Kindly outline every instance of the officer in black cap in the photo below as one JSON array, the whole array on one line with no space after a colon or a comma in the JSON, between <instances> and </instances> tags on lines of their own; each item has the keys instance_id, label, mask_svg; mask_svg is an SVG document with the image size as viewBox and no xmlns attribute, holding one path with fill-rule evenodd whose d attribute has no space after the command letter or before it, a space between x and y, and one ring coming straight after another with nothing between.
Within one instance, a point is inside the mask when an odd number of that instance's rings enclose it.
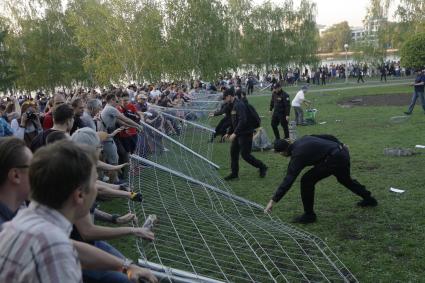
<instances>
[{"instance_id":1,"label":"officer in black cap","mask_svg":"<svg viewBox=\"0 0 425 283\"><path fill-rule=\"evenodd\" d=\"M241 154L244 160L253 166L259 169L259 173L262 178L266 176L267 168L265 164L258 160L251 154L254 126L249 123L248 115L250 115L246 104L237 98L232 90L228 89L223 94L223 99L227 104L231 105L231 124L225 137L226 138L231 141L230 156L231 154L231 174L224 178L226 180L230 180L238 178L239 164L239 154Z\"/></svg>"},{"instance_id":2,"label":"officer in black cap","mask_svg":"<svg viewBox=\"0 0 425 283\"><path fill-rule=\"evenodd\" d=\"M271 122L271 124L276 140L280 140L280 136L278 126L279 122L283 128L285 140L289 138L289 132L288 123L290 112L290 108L291 108L289 95L283 91L281 86L279 83L275 83L273 91L272 96L270 103L270 112L274 111L273 112Z\"/></svg>"},{"instance_id":3,"label":"officer in black cap","mask_svg":"<svg viewBox=\"0 0 425 283\"><path fill-rule=\"evenodd\" d=\"M294 219L295 223L311 223L316 221L316 215L313 209L314 203L314 194L315 184L321 180L332 175L336 177L338 182L357 195L364 199L356 204L361 207L376 206L377 201L365 187L355 180L351 178L350 171L350 158L347 146L343 144L335 137L331 135L312 135L310 136L305 136L291 144L291 143L285 140L279 140L275 142L275 151L280 152L286 156L290 156L290 160L285 178L276 191L264 211L271 212L272 208L288 191L297 177L304 168L308 166L314 166L304 174L301 179L301 196L304 208L304 214Z\"/></svg>"}]
</instances>

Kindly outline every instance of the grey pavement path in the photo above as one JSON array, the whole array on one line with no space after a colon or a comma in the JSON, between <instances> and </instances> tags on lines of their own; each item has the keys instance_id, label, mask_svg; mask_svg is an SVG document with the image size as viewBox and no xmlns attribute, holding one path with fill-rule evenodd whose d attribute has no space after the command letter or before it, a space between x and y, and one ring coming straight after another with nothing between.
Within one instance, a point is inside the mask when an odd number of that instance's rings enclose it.
<instances>
[{"instance_id":1,"label":"grey pavement path","mask_svg":"<svg viewBox=\"0 0 425 283\"><path fill-rule=\"evenodd\" d=\"M332 92L344 90L357 89L373 88L384 87L395 86L406 85L412 83L412 81L409 77L409 79L404 79L388 81L387 83L381 83L378 81L371 81L364 84L360 84L349 82L348 84L342 83L338 83L341 85L336 87L328 88L318 88L310 87L309 92L309 93ZM260 94L256 94L253 96L268 96L272 93L271 92ZM301 87L289 87L291 88L286 88L290 91L298 90ZM334 83L333 86L335 85Z\"/></svg>"}]
</instances>

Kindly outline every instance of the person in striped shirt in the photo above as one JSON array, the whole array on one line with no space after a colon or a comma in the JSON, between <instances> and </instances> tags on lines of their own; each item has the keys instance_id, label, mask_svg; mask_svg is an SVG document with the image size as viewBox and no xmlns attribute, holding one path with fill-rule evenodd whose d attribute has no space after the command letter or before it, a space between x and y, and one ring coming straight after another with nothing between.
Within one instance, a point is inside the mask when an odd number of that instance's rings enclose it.
<instances>
[{"instance_id":1,"label":"person in striped shirt","mask_svg":"<svg viewBox=\"0 0 425 283\"><path fill-rule=\"evenodd\" d=\"M96 157L94 153L90 153L85 149L70 141L64 141L42 148L31 162L32 156L31 152L20 139L12 138L0 138L0 205L0 220L5 223L0 228L0 282L82 282L81 267L89 269L118 271L126 273L130 280L135 282L142 278L148 282L158 282L150 271L133 264L129 260L116 257L88 244L69 240L69 233L73 222L87 214L96 193L94 184L97 175L94 168ZM31 189L32 201L29 208L21 208L15 217L19 205L28 198L31 183Z\"/></svg>"}]
</instances>

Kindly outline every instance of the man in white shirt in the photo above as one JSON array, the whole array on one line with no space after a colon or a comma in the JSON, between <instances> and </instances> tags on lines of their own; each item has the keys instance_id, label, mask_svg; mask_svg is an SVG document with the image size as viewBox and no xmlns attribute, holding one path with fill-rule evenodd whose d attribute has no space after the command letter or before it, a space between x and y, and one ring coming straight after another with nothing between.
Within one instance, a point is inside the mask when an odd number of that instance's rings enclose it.
<instances>
[{"instance_id":1,"label":"man in white shirt","mask_svg":"<svg viewBox=\"0 0 425 283\"><path fill-rule=\"evenodd\" d=\"M309 100L305 99L305 95L307 92L308 87L307 86L303 86L299 92L298 90L298 92L294 98L291 103L291 106L294 108L295 114L296 125L303 125L304 121L303 120L303 110L301 106L303 103L310 106L311 102Z\"/></svg>"}]
</instances>

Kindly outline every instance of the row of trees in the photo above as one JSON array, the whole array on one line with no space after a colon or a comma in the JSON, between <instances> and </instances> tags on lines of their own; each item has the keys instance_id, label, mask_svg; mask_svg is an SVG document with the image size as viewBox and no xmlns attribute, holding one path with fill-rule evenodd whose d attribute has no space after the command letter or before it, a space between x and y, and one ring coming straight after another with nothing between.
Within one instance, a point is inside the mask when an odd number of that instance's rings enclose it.
<instances>
[{"instance_id":1,"label":"row of trees","mask_svg":"<svg viewBox=\"0 0 425 283\"><path fill-rule=\"evenodd\" d=\"M366 28L364 39L356 42L352 42L351 30L347 22L338 23L332 26L323 32L319 44L319 52L339 52L344 51L344 44L348 43L351 51L356 51L355 59L359 61L375 62L376 63L381 62L386 56L386 50L389 48L401 49L408 40L415 34L425 30L425 1L421 0L401 0L398 5L394 15L398 21L394 22L388 21L389 6L395 1L389 0L370 0L364 20L364 25Z\"/></svg>"},{"instance_id":2,"label":"row of trees","mask_svg":"<svg viewBox=\"0 0 425 283\"><path fill-rule=\"evenodd\" d=\"M29 90L42 89L52 89L57 86L69 86L77 83L89 85L106 85L113 81L157 81L163 79L185 79L196 76L206 79L215 79L218 75L241 67L255 69L285 67L289 64L309 64L317 62L315 55L318 46L315 20L316 6L308 0L302 0L299 6L294 6L293 0L286 0L277 5L270 2L255 6L251 0L88 0L69 0L64 8L61 0L6 0L6 11L0 21L0 45L2 52L0 58L6 69L0 69L0 89L10 88L13 81L16 88Z\"/></svg>"}]
</instances>

